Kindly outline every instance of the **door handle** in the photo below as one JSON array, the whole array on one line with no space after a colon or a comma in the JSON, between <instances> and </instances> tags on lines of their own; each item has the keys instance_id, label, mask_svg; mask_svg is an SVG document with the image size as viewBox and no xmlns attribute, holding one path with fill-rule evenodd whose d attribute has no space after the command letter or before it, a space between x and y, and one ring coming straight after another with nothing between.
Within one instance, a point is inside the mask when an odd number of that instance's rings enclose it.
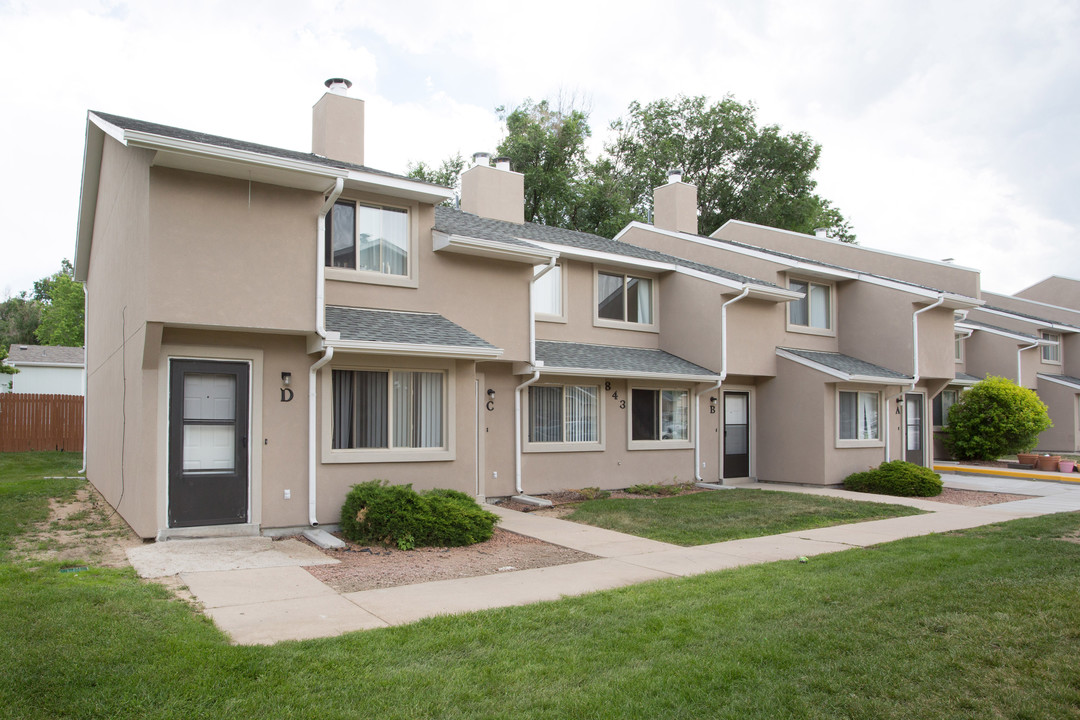
<instances>
[{"instance_id":1,"label":"door handle","mask_svg":"<svg viewBox=\"0 0 1080 720\"><path fill-rule=\"evenodd\" d=\"M241 436L241 447L245 449L247 448L247 436Z\"/></svg>"}]
</instances>

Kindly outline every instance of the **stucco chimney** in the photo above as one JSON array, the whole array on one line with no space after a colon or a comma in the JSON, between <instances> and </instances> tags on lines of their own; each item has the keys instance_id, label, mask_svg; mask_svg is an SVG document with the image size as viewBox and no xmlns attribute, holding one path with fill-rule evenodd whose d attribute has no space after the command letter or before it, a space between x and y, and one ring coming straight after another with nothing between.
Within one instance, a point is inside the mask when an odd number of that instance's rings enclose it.
<instances>
[{"instance_id":1,"label":"stucco chimney","mask_svg":"<svg viewBox=\"0 0 1080 720\"><path fill-rule=\"evenodd\" d=\"M697 187L693 185L682 182L682 169L676 168L669 171L669 183L654 190L654 210L653 225L660 229L698 235Z\"/></svg>"},{"instance_id":2,"label":"stucco chimney","mask_svg":"<svg viewBox=\"0 0 1080 720\"><path fill-rule=\"evenodd\" d=\"M477 153L473 156L475 164L461 175L461 210L483 217L520 224L524 222L524 175L509 170L509 159L502 157L496 158L496 167L491 167L488 163L489 153Z\"/></svg>"},{"instance_id":3,"label":"stucco chimney","mask_svg":"<svg viewBox=\"0 0 1080 720\"><path fill-rule=\"evenodd\" d=\"M331 78L324 82L328 90L313 107L312 152L319 155L360 165L364 165L364 102L360 99L348 97L347 93L352 84L349 80L342 78Z\"/></svg>"}]
</instances>

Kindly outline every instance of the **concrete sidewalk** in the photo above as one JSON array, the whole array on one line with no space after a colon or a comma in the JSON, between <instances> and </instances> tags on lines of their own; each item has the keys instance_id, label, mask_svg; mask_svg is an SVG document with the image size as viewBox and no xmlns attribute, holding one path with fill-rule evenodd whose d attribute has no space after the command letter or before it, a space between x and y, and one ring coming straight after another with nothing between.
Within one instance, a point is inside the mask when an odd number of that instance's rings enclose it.
<instances>
[{"instance_id":1,"label":"concrete sidewalk","mask_svg":"<svg viewBox=\"0 0 1080 720\"><path fill-rule=\"evenodd\" d=\"M927 510L929 514L829 527L686 548L566 521L491 506L504 529L598 556L596 560L545 568L339 594L310 575L302 566L327 561L326 557L297 541L281 541L245 549L235 544L266 539L175 540L129 551L131 562L142 577L159 576L171 568L181 578L217 625L238 644L258 644L332 636L347 632L408 623L427 617L553 600L662 578L681 577L753 564L838 552L909 537L969 528L1024 517L1080 509L1080 486L1010 479L943 475L947 487L1034 495L1032 499L976 508L918 499L853 493L842 490L752 483L748 487L908 505ZM195 558L219 557L224 550L227 560L200 566Z\"/></svg>"}]
</instances>

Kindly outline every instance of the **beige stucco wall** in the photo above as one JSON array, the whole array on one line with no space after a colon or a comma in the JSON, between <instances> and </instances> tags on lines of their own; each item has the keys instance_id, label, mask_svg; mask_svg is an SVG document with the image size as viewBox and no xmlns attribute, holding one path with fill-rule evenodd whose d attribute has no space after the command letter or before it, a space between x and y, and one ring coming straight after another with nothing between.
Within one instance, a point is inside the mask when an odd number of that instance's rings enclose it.
<instances>
[{"instance_id":1,"label":"beige stucco wall","mask_svg":"<svg viewBox=\"0 0 1080 720\"><path fill-rule=\"evenodd\" d=\"M977 330L965 342L965 364L967 373L981 379L989 375L1004 377L1017 382L1017 351L1023 346L1013 339ZM1021 362L1023 375L1021 385L1035 389L1035 384L1037 368L1042 365L1040 349L1036 348L1022 351Z\"/></svg>"},{"instance_id":2,"label":"beige stucco wall","mask_svg":"<svg viewBox=\"0 0 1080 720\"><path fill-rule=\"evenodd\" d=\"M1080 310L1080 280L1058 276L1051 276L1030 287L1016 293L1016 296L1049 304Z\"/></svg>"},{"instance_id":3,"label":"beige stucco wall","mask_svg":"<svg viewBox=\"0 0 1080 720\"><path fill-rule=\"evenodd\" d=\"M308 332L314 328L315 267L317 219L322 200L320 194L233 179L155 167L151 172L149 255L149 279L154 289L148 311L151 319L164 322Z\"/></svg>"},{"instance_id":4,"label":"beige stucco wall","mask_svg":"<svg viewBox=\"0 0 1080 720\"><path fill-rule=\"evenodd\" d=\"M1074 452L1080 451L1080 426L1078 426L1078 402L1080 395L1075 389L1043 379L1039 379L1037 389L1040 399L1047 405L1049 414L1054 425L1040 434L1037 450L1041 452L1059 452L1063 451Z\"/></svg>"},{"instance_id":5,"label":"beige stucco wall","mask_svg":"<svg viewBox=\"0 0 1080 720\"><path fill-rule=\"evenodd\" d=\"M152 379L142 369L142 351L148 299L146 239L149 233L149 180L152 152L125 148L107 136L104 142L91 257L87 277L88 304L87 389L87 476L112 506L120 505L122 514L140 535L153 530L156 489L140 480L154 468L144 446L145 431L154 429L156 419L152 411L152 394L145 392Z\"/></svg>"},{"instance_id":6,"label":"beige stucco wall","mask_svg":"<svg viewBox=\"0 0 1080 720\"><path fill-rule=\"evenodd\" d=\"M972 297L978 297L980 279L977 271L930 259L913 258L875 250L871 248L761 226L729 222L713 233L713 237L736 241L792 254L806 258L915 283Z\"/></svg>"}]
</instances>

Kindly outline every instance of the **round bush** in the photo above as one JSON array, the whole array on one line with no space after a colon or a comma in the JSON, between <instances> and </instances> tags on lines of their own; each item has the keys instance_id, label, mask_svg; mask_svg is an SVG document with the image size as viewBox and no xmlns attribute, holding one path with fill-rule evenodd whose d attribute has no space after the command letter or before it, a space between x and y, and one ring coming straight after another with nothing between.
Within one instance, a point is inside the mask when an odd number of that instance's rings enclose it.
<instances>
[{"instance_id":1,"label":"round bush","mask_svg":"<svg viewBox=\"0 0 1080 720\"><path fill-rule=\"evenodd\" d=\"M342 533L349 539L358 543L377 543L405 548L417 546L459 546L490 540L498 516L481 508L471 496L455 490L439 489L417 494L410 485L391 485L381 479L353 485L342 507L341 520Z\"/></svg>"},{"instance_id":2,"label":"round bush","mask_svg":"<svg viewBox=\"0 0 1080 720\"><path fill-rule=\"evenodd\" d=\"M940 495L943 485L939 475L928 468L903 461L893 461L880 464L878 468L868 471L853 473L843 480L845 489L854 491L908 497L928 497Z\"/></svg>"},{"instance_id":3,"label":"round bush","mask_svg":"<svg viewBox=\"0 0 1080 720\"><path fill-rule=\"evenodd\" d=\"M946 448L958 459L995 460L999 457L1029 451L1038 444L1038 436L1044 430L1052 426L1047 407L1032 390L1018 386L1006 378L990 376L974 385L971 389L960 394L958 402L951 407L943 439Z\"/></svg>"}]
</instances>

